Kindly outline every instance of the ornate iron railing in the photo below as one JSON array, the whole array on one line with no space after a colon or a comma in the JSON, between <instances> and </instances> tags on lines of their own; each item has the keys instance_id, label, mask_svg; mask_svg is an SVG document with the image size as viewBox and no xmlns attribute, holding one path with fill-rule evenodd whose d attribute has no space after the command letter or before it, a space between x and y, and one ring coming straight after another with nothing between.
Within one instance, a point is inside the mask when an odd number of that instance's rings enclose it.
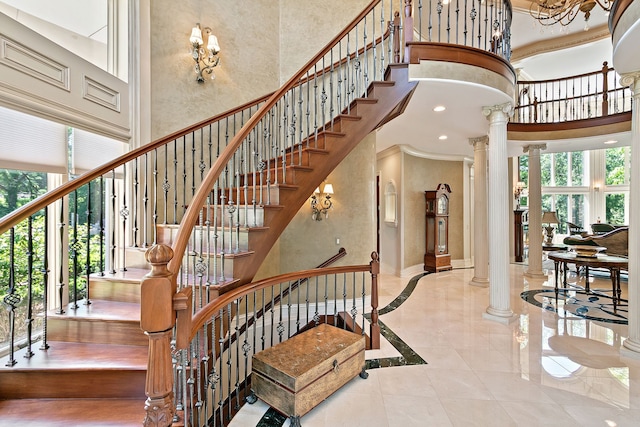
<instances>
[{"instance_id":1,"label":"ornate iron railing","mask_svg":"<svg viewBox=\"0 0 640 427\"><path fill-rule=\"evenodd\" d=\"M47 348L47 307L59 314L78 309L79 304L92 304L88 285L91 274L114 275L135 266L145 266L144 251L156 242L163 225L178 225L188 202L219 153L225 149L227 142L268 97L267 95L130 152L94 170L77 177L0 219L0 250L11 253L9 264L0 266L1 283L0 294L6 310L0 310L0 354L9 354L9 364L17 363L13 356L15 350L42 338L42 348Z\"/></svg>"},{"instance_id":2,"label":"ornate iron railing","mask_svg":"<svg viewBox=\"0 0 640 427\"><path fill-rule=\"evenodd\" d=\"M174 377L162 378L167 368L158 363L149 369L148 378L157 390L170 385L175 398L174 407L170 407L167 395L148 395L146 425L156 425L152 420L166 419L192 426L200 425L225 426L242 406L250 393L252 355L285 341L298 333L325 322L345 329L351 324L369 325L368 334L371 340L379 340L378 310L378 287L379 261L374 251L370 265L319 268L281 275L253 283L229 292L196 309L194 303L203 299L204 288L186 287L174 295L167 267L173 253L169 247L159 245L151 248L148 255L153 265L152 271L142 284L142 293L151 292L156 299L173 298L178 315L178 324L172 348L171 359ZM160 362L173 333L171 330L159 331L149 329L160 326L143 305L141 326L149 334L151 358L155 357ZM365 307L370 307L370 324L365 317ZM355 333L365 334L365 327Z\"/></svg>"},{"instance_id":3,"label":"ornate iron railing","mask_svg":"<svg viewBox=\"0 0 640 427\"><path fill-rule=\"evenodd\" d=\"M560 79L536 81L518 81L518 89L519 99L511 123L556 123L602 117L631 111L632 99L630 88L620 85L620 76L605 61L601 70Z\"/></svg>"}]
</instances>

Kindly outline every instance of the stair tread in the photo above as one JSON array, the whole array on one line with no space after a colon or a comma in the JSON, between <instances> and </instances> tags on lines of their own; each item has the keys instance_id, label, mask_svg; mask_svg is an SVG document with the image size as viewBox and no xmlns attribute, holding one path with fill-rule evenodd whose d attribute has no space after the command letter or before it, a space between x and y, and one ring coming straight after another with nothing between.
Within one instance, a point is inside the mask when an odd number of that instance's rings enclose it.
<instances>
[{"instance_id":1,"label":"stair tread","mask_svg":"<svg viewBox=\"0 0 640 427\"><path fill-rule=\"evenodd\" d=\"M92 300L91 304L85 305L83 301L79 301L77 309L73 309L68 306L65 307L65 313L58 314L51 310L48 315L49 319L91 320L100 321L140 321L140 304L131 302L126 302L103 300Z\"/></svg>"},{"instance_id":2,"label":"stair tread","mask_svg":"<svg viewBox=\"0 0 640 427\"><path fill-rule=\"evenodd\" d=\"M139 282L143 279L146 274L150 272L150 269L136 268L127 268L127 271L117 271L114 273L107 272L103 273L94 273L90 276L92 280L113 280L115 281L132 283Z\"/></svg>"},{"instance_id":3,"label":"stair tread","mask_svg":"<svg viewBox=\"0 0 640 427\"><path fill-rule=\"evenodd\" d=\"M140 426L145 416L144 402L139 399L22 399L0 400L0 425L18 425L22 427L66 427L72 425L80 425L89 427L96 426Z\"/></svg>"},{"instance_id":4,"label":"stair tread","mask_svg":"<svg viewBox=\"0 0 640 427\"><path fill-rule=\"evenodd\" d=\"M17 351L14 358L19 362L12 367L7 367L4 362L0 366L0 373L40 370L71 371L77 370L96 369L106 370L113 369L122 369L147 370L148 348L143 346L83 343L59 341L50 341L48 350L39 350L40 343L35 343L32 350L34 355L28 359L23 357L27 350L26 348Z\"/></svg>"}]
</instances>

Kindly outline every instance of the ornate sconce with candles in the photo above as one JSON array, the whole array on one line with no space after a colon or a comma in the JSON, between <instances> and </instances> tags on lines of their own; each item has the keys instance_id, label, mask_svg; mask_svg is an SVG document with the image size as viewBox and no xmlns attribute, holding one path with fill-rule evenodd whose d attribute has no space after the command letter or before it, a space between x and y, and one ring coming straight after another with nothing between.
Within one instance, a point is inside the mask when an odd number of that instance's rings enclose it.
<instances>
[{"instance_id":1,"label":"ornate sconce with candles","mask_svg":"<svg viewBox=\"0 0 640 427\"><path fill-rule=\"evenodd\" d=\"M219 64L220 59L218 55L220 51L220 47L216 36L212 34L212 30L207 26L202 30L198 22L193 28L189 39L192 46L192 56L195 62L195 71L197 75L196 81L202 84L205 80L203 76L204 71L210 75L213 80L215 76L212 69ZM206 47L204 47L203 31L206 36Z\"/></svg>"},{"instance_id":2,"label":"ornate sconce with candles","mask_svg":"<svg viewBox=\"0 0 640 427\"><path fill-rule=\"evenodd\" d=\"M312 196L310 201L312 212L312 218L317 221L321 221L323 214L325 218L328 218L328 211L332 208L333 204L331 198L334 193L332 184L327 183L322 186L322 191L319 186L314 192Z\"/></svg>"}]
</instances>

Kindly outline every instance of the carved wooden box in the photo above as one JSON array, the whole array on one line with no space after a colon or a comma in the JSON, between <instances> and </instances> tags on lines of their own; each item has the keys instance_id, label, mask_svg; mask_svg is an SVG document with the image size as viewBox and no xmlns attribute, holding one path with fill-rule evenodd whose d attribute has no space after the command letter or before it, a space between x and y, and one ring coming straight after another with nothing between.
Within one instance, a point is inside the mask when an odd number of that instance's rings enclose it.
<instances>
[{"instance_id":1,"label":"carved wooden box","mask_svg":"<svg viewBox=\"0 0 640 427\"><path fill-rule=\"evenodd\" d=\"M325 324L321 324L316 327L279 344L253 355L252 389L256 396L283 414L291 417L292 425L299 425L299 418L324 400L346 383L359 374L366 379L364 368L365 360L365 338L361 335Z\"/></svg>"}]
</instances>

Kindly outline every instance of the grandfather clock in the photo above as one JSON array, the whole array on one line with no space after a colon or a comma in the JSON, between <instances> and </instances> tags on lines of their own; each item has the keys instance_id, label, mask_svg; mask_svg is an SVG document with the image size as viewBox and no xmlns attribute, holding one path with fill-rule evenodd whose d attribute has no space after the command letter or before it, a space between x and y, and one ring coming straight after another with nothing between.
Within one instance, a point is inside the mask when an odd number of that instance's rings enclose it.
<instances>
[{"instance_id":1,"label":"grandfather clock","mask_svg":"<svg viewBox=\"0 0 640 427\"><path fill-rule=\"evenodd\" d=\"M425 191L426 207L426 252L424 258L424 271L437 272L452 269L448 243L449 196L451 192L450 188L448 184L440 183L435 191Z\"/></svg>"}]
</instances>

